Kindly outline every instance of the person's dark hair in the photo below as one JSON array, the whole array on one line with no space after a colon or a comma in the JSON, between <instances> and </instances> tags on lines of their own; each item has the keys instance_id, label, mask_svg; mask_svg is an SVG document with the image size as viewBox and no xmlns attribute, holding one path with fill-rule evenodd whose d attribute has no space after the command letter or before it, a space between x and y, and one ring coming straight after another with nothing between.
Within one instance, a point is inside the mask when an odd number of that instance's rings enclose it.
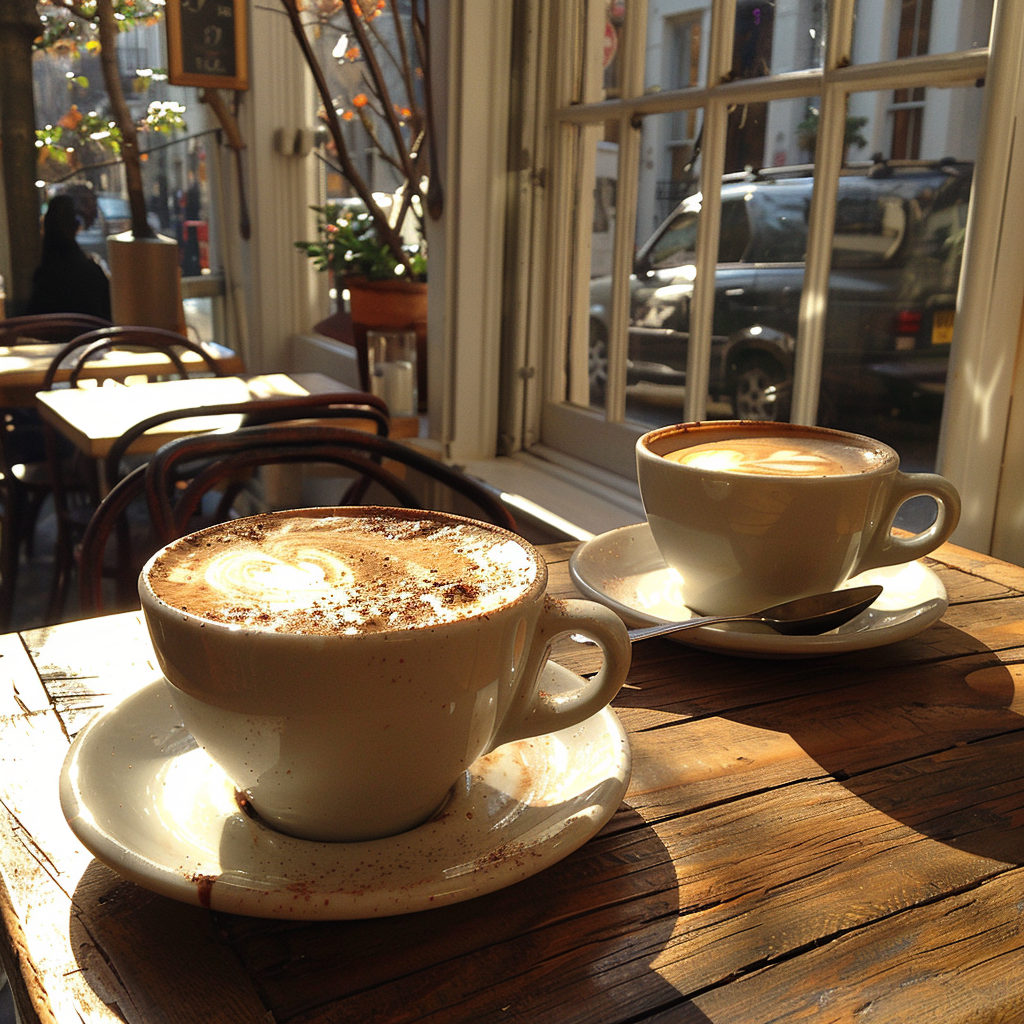
<instances>
[{"instance_id":1,"label":"person's dark hair","mask_svg":"<svg viewBox=\"0 0 1024 1024\"><path fill-rule=\"evenodd\" d=\"M96 220L98 209L96 196L91 186L85 183L77 182L63 188L59 194L69 196L73 200L80 227L86 229L90 228Z\"/></svg>"},{"instance_id":2,"label":"person's dark hair","mask_svg":"<svg viewBox=\"0 0 1024 1024\"><path fill-rule=\"evenodd\" d=\"M78 225L73 198L66 195L57 195L50 201L44 218L42 243L44 256L48 254L63 254L78 248L76 237Z\"/></svg>"}]
</instances>

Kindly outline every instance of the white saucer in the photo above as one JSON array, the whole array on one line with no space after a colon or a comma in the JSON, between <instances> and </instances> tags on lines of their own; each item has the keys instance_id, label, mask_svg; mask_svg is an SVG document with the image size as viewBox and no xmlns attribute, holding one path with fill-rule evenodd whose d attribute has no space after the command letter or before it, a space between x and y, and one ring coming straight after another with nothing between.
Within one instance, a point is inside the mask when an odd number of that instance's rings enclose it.
<instances>
[{"instance_id":1,"label":"white saucer","mask_svg":"<svg viewBox=\"0 0 1024 1024\"><path fill-rule=\"evenodd\" d=\"M277 833L239 809L232 784L196 743L175 712L162 679L143 688L92 719L72 743L61 773L60 798L65 815L76 836L97 858L137 884L184 902L249 916L303 919L365 918L411 912L464 900L510 885L560 860L592 837L615 812L626 790L630 771L629 744L616 714L608 707L579 726L508 744L475 762L456 785L446 805L427 823L400 836L360 843L314 843ZM545 691L574 690L583 684L579 677L549 661L540 684Z\"/></svg>"},{"instance_id":2,"label":"white saucer","mask_svg":"<svg viewBox=\"0 0 1024 1024\"><path fill-rule=\"evenodd\" d=\"M822 656L880 646L911 637L941 618L949 604L945 588L934 571L917 561L863 573L846 582L845 588L874 583L883 586L883 594L861 615L828 634L805 637L780 635L760 623L739 623L716 627L695 627L670 637L693 646L729 654L753 657L797 657ZM569 566L572 577L583 593L615 610L629 626L640 626L695 617L683 603L680 576L665 565L646 522L616 529L585 542L572 555Z\"/></svg>"}]
</instances>

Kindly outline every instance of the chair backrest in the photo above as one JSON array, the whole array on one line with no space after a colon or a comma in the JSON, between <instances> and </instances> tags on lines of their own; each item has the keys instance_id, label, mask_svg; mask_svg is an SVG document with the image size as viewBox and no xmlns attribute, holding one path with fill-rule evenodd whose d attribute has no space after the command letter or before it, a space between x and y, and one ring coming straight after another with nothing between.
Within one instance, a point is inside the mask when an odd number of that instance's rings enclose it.
<instances>
[{"instance_id":1,"label":"chair backrest","mask_svg":"<svg viewBox=\"0 0 1024 1024\"><path fill-rule=\"evenodd\" d=\"M122 461L134 443L151 429L181 419L195 420L206 417L239 416L239 427L304 419L345 419L371 422L380 436L387 436L390 428L387 404L381 399L369 393L344 391L315 394L291 395L160 412L132 426L113 443L105 461L105 479L111 485L122 477Z\"/></svg>"},{"instance_id":2,"label":"chair backrest","mask_svg":"<svg viewBox=\"0 0 1024 1024\"><path fill-rule=\"evenodd\" d=\"M98 329L111 326L107 320L87 314L65 313L53 313L14 317L0 320L0 345L14 346L19 343L44 342L67 342L84 333Z\"/></svg>"},{"instance_id":3,"label":"chair backrest","mask_svg":"<svg viewBox=\"0 0 1024 1024\"><path fill-rule=\"evenodd\" d=\"M439 507L415 490L414 483L399 474L422 475L427 482L454 492L460 504L445 508L519 532L513 516L493 491L457 469L386 437L331 424L268 425L245 427L233 432L196 435L171 441L160 448L146 464L131 471L108 493L90 522L81 547L79 575L81 604L84 611L102 610L102 563L107 540L131 503L144 494L159 546L187 533L190 522L205 494L226 482L262 466L292 463L307 464L324 463L342 467L372 482L386 498L371 502L417 508ZM337 502L355 504L363 503L361 499ZM226 510L218 509L218 514L226 518Z\"/></svg>"},{"instance_id":4,"label":"chair backrest","mask_svg":"<svg viewBox=\"0 0 1024 1024\"><path fill-rule=\"evenodd\" d=\"M71 387L77 387L80 376L86 364L111 350L119 348L159 352L165 355L176 373L187 378L191 373L183 362L179 351L188 351L200 356L203 365L192 372L209 372L217 376L225 376L224 371L214 355L201 344L177 333L159 328L140 326L107 326L81 334L69 341L53 358L39 390L51 390L58 371L73 354L68 382Z\"/></svg>"},{"instance_id":5,"label":"chair backrest","mask_svg":"<svg viewBox=\"0 0 1024 1024\"><path fill-rule=\"evenodd\" d=\"M242 471L266 465L286 463L330 463L353 470L372 479L406 507L424 507L410 486L384 463L391 463L422 474L427 479L443 485L473 504L477 517L515 531L515 519L493 491L464 473L413 448L387 438L332 425L270 426L246 427L228 434L207 434L178 439L161 447L150 460L146 477L147 495L153 518L165 543L184 533L204 494ZM183 489L178 485L182 479L189 481Z\"/></svg>"}]
</instances>

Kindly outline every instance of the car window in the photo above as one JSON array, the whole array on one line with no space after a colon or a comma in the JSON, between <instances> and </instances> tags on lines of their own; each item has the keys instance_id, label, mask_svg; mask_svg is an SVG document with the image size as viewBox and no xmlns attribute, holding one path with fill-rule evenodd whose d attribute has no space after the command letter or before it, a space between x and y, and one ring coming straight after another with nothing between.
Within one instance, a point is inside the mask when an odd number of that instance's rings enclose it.
<instances>
[{"instance_id":1,"label":"car window","mask_svg":"<svg viewBox=\"0 0 1024 1024\"><path fill-rule=\"evenodd\" d=\"M747 196L724 199L722 203L718 263L734 263L743 261L750 243L751 232L748 214Z\"/></svg>"},{"instance_id":2,"label":"car window","mask_svg":"<svg viewBox=\"0 0 1024 1024\"><path fill-rule=\"evenodd\" d=\"M807 225L811 190L809 185L798 187L788 185L762 188L756 195L757 239L754 249L749 258L760 263L803 263L806 253Z\"/></svg>"},{"instance_id":3,"label":"car window","mask_svg":"<svg viewBox=\"0 0 1024 1024\"><path fill-rule=\"evenodd\" d=\"M695 262L696 256L696 246L699 221L699 207L694 207L692 199L687 201L690 208L679 212L653 241L646 252L646 264L651 269L668 269ZM722 203L718 263L739 262L743 260L750 243L751 233L744 195L733 198L724 198Z\"/></svg>"},{"instance_id":4,"label":"car window","mask_svg":"<svg viewBox=\"0 0 1024 1024\"><path fill-rule=\"evenodd\" d=\"M883 193L865 188L852 190L840 195L837 201L833 253L833 266L848 267L879 265L891 261L899 250L907 230L908 216L906 201L897 195Z\"/></svg>"},{"instance_id":5,"label":"car window","mask_svg":"<svg viewBox=\"0 0 1024 1024\"><path fill-rule=\"evenodd\" d=\"M665 269L679 266L695 260L697 232L699 217L697 210L687 210L677 214L655 240L647 255L648 265L653 269Z\"/></svg>"}]
</instances>

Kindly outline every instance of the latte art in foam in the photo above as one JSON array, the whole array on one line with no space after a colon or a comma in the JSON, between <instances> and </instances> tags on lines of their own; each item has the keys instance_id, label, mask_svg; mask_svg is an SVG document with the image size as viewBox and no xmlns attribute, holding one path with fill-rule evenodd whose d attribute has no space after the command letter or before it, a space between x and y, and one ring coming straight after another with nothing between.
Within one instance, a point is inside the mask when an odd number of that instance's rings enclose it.
<instances>
[{"instance_id":1,"label":"latte art in foam","mask_svg":"<svg viewBox=\"0 0 1024 1024\"><path fill-rule=\"evenodd\" d=\"M538 577L538 565L524 547L497 530L492 531L471 522L432 520L413 513L312 517L297 513L237 520L190 535L169 546L150 568L149 583L164 602L207 620L261 630L310 634L370 633L430 626L483 614L506 605L529 591Z\"/></svg>"},{"instance_id":2,"label":"latte art in foam","mask_svg":"<svg viewBox=\"0 0 1024 1024\"><path fill-rule=\"evenodd\" d=\"M668 460L703 470L765 476L812 477L859 474L881 466L887 457L882 452L848 443L813 437L788 436L732 438L698 444L667 453L664 457Z\"/></svg>"},{"instance_id":3,"label":"latte art in foam","mask_svg":"<svg viewBox=\"0 0 1024 1024\"><path fill-rule=\"evenodd\" d=\"M255 593L260 594L262 604L277 611L304 607L312 600L339 590L351 589L355 577L344 560L331 553L308 546L308 538L295 538L299 544L288 544L288 537L282 537L275 542L273 553L229 546L212 557L205 571L205 583L212 591L224 595L228 601L244 601Z\"/></svg>"}]
</instances>

